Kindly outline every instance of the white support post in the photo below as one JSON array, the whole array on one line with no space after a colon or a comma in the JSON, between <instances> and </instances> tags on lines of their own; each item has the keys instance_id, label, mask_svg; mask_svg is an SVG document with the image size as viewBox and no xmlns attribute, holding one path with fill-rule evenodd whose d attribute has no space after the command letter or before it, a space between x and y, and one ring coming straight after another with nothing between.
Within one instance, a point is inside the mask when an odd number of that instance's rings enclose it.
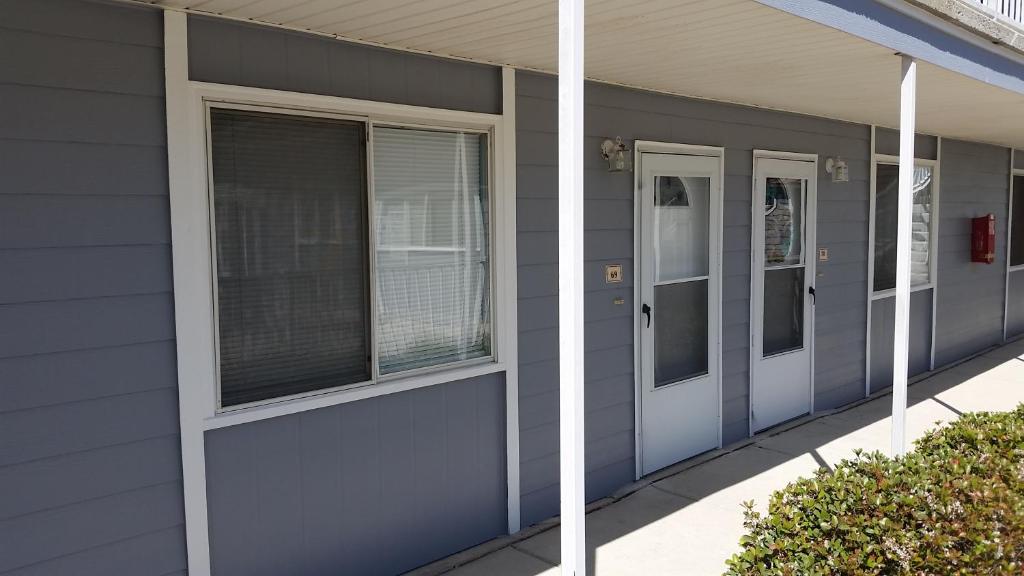
<instances>
[{"instance_id":1,"label":"white support post","mask_svg":"<svg viewBox=\"0 0 1024 576\"><path fill-rule=\"evenodd\" d=\"M910 267L913 197L915 123L916 107L916 86L917 64L912 57L903 54L901 70L900 105L900 137L898 191L898 213L894 344L892 436L892 456L904 455L906 451L906 436L905 427L907 403L907 383L909 336L910 290Z\"/></svg>"},{"instance_id":2,"label":"white support post","mask_svg":"<svg viewBox=\"0 0 1024 576\"><path fill-rule=\"evenodd\" d=\"M583 245L584 241L583 202L583 114L584 0L559 0L558 140L559 144L558 241L560 423L561 567L562 576L583 576L586 572L585 560L584 499L584 294Z\"/></svg>"}]
</instances>

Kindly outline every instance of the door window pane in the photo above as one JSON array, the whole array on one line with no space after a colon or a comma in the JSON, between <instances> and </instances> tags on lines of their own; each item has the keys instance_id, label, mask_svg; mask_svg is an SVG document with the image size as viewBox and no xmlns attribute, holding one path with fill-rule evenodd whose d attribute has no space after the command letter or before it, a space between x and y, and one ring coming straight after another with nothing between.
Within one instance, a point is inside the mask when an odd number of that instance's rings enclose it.
<instances>
[{"instance_id":1,"label":"door window pane","mask_svg":"<svg viewBox=\"0 0 1024 576\"><path fill-rule=\"evenodd\" d=\"M376 127L373 136L373 161L376 251L376 285L379 367L382 374L491 355L489 260L488 159L486 135L467 133Z\"/></svg>"},{"instance_id":2,"label":"door window pane","mask_svg":"<svg viewBox=\"0 0 1024 576\"><path fill-rule=\"evenodd\" d=\"M654 240L655 282L664 282L708 275L709 257L710 177L655 176Z\"/></svg>"},{"instance_id":3,"label":"door window pane","mask_svg":"<svg viewBox=\"0 0 1024 576\"><path fill-rule=\"evenodd\" d=\"M1011 227L1010 265L1015 266L1024 264L1024 176L1013 176L1013 209Z\"/></svg>"},{"instance_id":4,"label":"door window pane","mask_svg":"<svg viewBox=\"0 0 1024 576\"><path fill-rule=\"evenodd\" d=\"M895 288L896 282L897 231L898 223L898 165L878 164L876 170L876 191L874 220L875 228L874 253L874 291L881 291ZM914 171L911 243L911 285L915 286L929 283L931 265L932 187L933 169L928 166L916 166Z\"/></svg>"},{"instance_id":5,"label":"door window pane","mask_svg":"<svg viewBox=\"0 0 1024 576\"><path fill-rule=\"evenodd\" d=\"M655 387L661 386L708 373L708 279L654 286L654 322Z\"/></svg>"},{"instance_id":6,"label":"door window pane","mask_svg":"<svg viewBox=\"0 0 1024 576\"><path fill-rule=\"evenodd\" d=\"M803 348L804 316L804 267L792 268L770 269L764 271L763 338L763 357Z\"/></svg>"},{"instance_id":7,"label":"door window pane","mask_svg":"<svg viewBox=\"0 0 1024 576\"><path fill-rule=\"evenodd\" d=\"M229 406L369 380L368 262L365 193L364 129L361 123L231 110L213 109L210 114L215 238L221 406Z\"/></svg>"},{"instance_id":8,"label":"door window pane","mask_svg":"<svg viewBox=\"0 0 1024 576\"><path fill-rule=\"evenodd\" d=\"M768 177L766 181L764 213L765 255L765 266L793 265L803 263L805 181L800 179Z\"/></svg>"}]
</instances>

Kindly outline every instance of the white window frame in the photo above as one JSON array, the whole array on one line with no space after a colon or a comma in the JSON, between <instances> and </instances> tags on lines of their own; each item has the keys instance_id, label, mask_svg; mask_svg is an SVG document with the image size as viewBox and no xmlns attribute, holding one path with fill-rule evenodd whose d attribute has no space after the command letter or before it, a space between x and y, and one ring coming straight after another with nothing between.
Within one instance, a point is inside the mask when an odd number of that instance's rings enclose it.
<instances>
[{"instance_id":1,"label":"white window frame","mask_svg":"<svg viewBox=\"0 0 1024 576\"><path fill-rule=\"evenodd\" d=\"M871 393L872 306L874 301L895 296L895 288L876 292L874 288L875 221L877 174L877 164L899 164L899 156L876 153L877 127L872 125L870 131L870 154L868 234L868 263L866 320L864 397L869 397ZM931 166L933 170L933 205L929 249L931 254L936 256L929 263L929 283L911 287L910 293L932 289L931 340L929 368L935 370L936 333L938 290L938 251L940 216L942 137L936 137L936 160L915 158L915 165L924 165Z\"/></svg>"},{"instance_id":2,"label":"white window frame","mask_svg":"<svg viewBox=\"0 0 1024 576\"><path fill-rule=\"evenodd\" d=\"M1010 282L1010 278L1013 273L1024 270L1024 264L1012 265L1011 260L1011 246L1014 232L1013 227L1014 191L1015 177L1024 175L1024 169L1015 168L1017 151L1011 147L1010 152L1010 169L1006 246L1006 265L1004 293L1003 342L1010 340L1009 333ZM1020 335L1012 338L1014 340L1020 339Z\"/></svg>"},{"instance_id":3,"label":"white window frame","mask_svg":"<svg viewBox=\"0 0 1024 576\"><path fill-rule=\"evenodd\" d=\"M1024 176L1024 169L1011 169L1010 195L1008 212L1009 216L1007 226L1007 272L1014 272L1024 270L1024 263L1013 265L1010 260L1010 248L1013 238L1014 231L1012 225L1013 196L1014 188L1014 177L1020 177ZM1024 231L1017 232L1024 234Z\"/></svg>"},{"instance_id":4,"label":"white window frame","mask_svg":"<svg viewBox=\"0 0 1024 576\"><path fill-rule=\"evenodd\" d=\"M910 292L915 292L934 288L937 280L938 230L939 190L939 160L915 158L914 166L930 167L932 171L932 186L933 208L931 214L931 224L929 228L929 282L912 286ZM869 265L870 271L869 286L872 301L895 296L895 288L878 291L874 291L873 285L875 260L874 259L875 220L877 182L877 165L884 165L899 166L899 157L885 154L874 154L873 160L871 164L871 174L869 226Z\"/></svg>"},{"instance_id":5,"label":"white window frame","mask_svg":"<svg viewBox=\"0 0 1024 576\"><path fill-rule=\"evenodd\" d=\"M187 14L179 11L164 10L164 48L168 168L177 356L179 411L188 567L190 575L207 576L211 573L206 489L205 436L206 431L494 373L504 373L505 395L508 530L511 534L520 530L517 326L515 123L515 70L502 68L502 114L467 112L193 81L188 78ZM230 102L234 106L270 107L307 115L354 116L380 122L447 129L485 131L491 134L490 244L491 268L492 360L423 372L400 374L372 385L349 386L222 412L217 411L217 376L212 245L205 108L207 101Z\"/></svg>"},{"instance_id":6,"label":"white window frame","mask_svg":"<svg viewBox=\"0 0 1024 576\"><path fill-rule=\"evenodd\" d=\"M188 133L191 185L171 187L172 203L182 209L172 209L172 230L188 228L192 236L188 248L175 241L175 277L193 289L175 293L176 313L194 319L207 329L188 344L179 339L180 360L196 367L194 381L187 383L199 398L195 406L206 430L214 429L507 370L506 347L508 336L501 332L514 308L503 289L506 273L503 255L514 242L514 232L500 216L509 212L508 199L499 190L504 168L502 147L504 124L500 115L423 108L411 106L189 81L190 122ZM492 331L491 356L379 376L376 355L376 304L372 285L370 292L371 351L374 371L368 381L233 406L220 407L216 299L212 173L209 153L209 112L211 108L246 110L311 117L324 117L364 122L368 137L366 153L369 233L373 238L372 134L374 125L483 133L489 134L490 176L489 204L491 228L489 232ZM371 241L369 269L372 284L375 267L375 252ZM199 286L206 287L205 294L199 294Z\"/></svg>"},{"instance_id":7,"label":"white window frame","mask_svg":"<svg viewBox=\"0 0 1024 576\"><path fill-rule=\"evenodd\" d=\"M495 156L493 151L494 127L472 124L432 123L397 121L383 115L374 116L314 109L285 107L276 104L280 97L272 96L273 103L240 102L236 99L211 98L205 85L200 85L199 94L202 100L207 173L208 203L208 221L211 252L208 266L211 270L212 323L214 332L215 402L214 426L222 421L225 415L260 407L294 402L390 382L411 380L441 372L454 373L484 365L499 366L497 351L496 306L490 306L490 320L492 327L490 355L482 357L427 366L386 374L380 372L377 338L379 334L376 294L376 259L378 247L375 236L375 186L373 174L373 138L375 128L404 128L452 133L456 131L487 136L487 210L490 223L495 212ZM211 112L213 110L246 111L309 118L325 118L361 123L365 131L365 200L367 204L368 268L369 296L366 309L370 326L370 379L230 406L222 406L221 388L219 325L219 308L217 284L215 193L212 164L212 133ZM488 230L488 292L492 301L495 291L495 246L493 230L491 225ZM429 379L422 379L421 386L436 383ZM240 87L230 87L229 91L237 91Z\"/></svg>"}]
</instances>

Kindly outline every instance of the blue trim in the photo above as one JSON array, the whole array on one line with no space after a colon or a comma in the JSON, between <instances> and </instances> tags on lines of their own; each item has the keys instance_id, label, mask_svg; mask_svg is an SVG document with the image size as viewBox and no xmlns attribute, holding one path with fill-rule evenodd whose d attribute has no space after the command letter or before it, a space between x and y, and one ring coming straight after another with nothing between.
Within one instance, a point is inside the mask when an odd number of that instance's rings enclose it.
<instances>
[{"instance_id":1,"label":"blue trim","mask_svg":"<svg viewBox=\"0 0 1024 576\"><path fill-rule=\"evenodd\" d=\"M1024 95L1024 61L1016 61L943 31L932 24L872 0L757 0L763 4L854 35L869 41L985 83Z\"/></svg>"}]
</instances>

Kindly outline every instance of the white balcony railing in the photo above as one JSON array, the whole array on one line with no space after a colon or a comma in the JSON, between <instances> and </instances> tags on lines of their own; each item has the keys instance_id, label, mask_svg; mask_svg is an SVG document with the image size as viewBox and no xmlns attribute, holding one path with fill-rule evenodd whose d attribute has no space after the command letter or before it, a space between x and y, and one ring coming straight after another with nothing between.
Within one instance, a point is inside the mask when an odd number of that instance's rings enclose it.
<instances>
[{"instance_id":1,"label":"white balcony railing","mask_svg":"<svg viewBox=\"0 0 1024 576\"><path fill-rule=\"evenodd\" d=\"M1024 0L976 0L980 3L996 12L998 14L1024 27Z\"/></svg>"}]
</instances>

